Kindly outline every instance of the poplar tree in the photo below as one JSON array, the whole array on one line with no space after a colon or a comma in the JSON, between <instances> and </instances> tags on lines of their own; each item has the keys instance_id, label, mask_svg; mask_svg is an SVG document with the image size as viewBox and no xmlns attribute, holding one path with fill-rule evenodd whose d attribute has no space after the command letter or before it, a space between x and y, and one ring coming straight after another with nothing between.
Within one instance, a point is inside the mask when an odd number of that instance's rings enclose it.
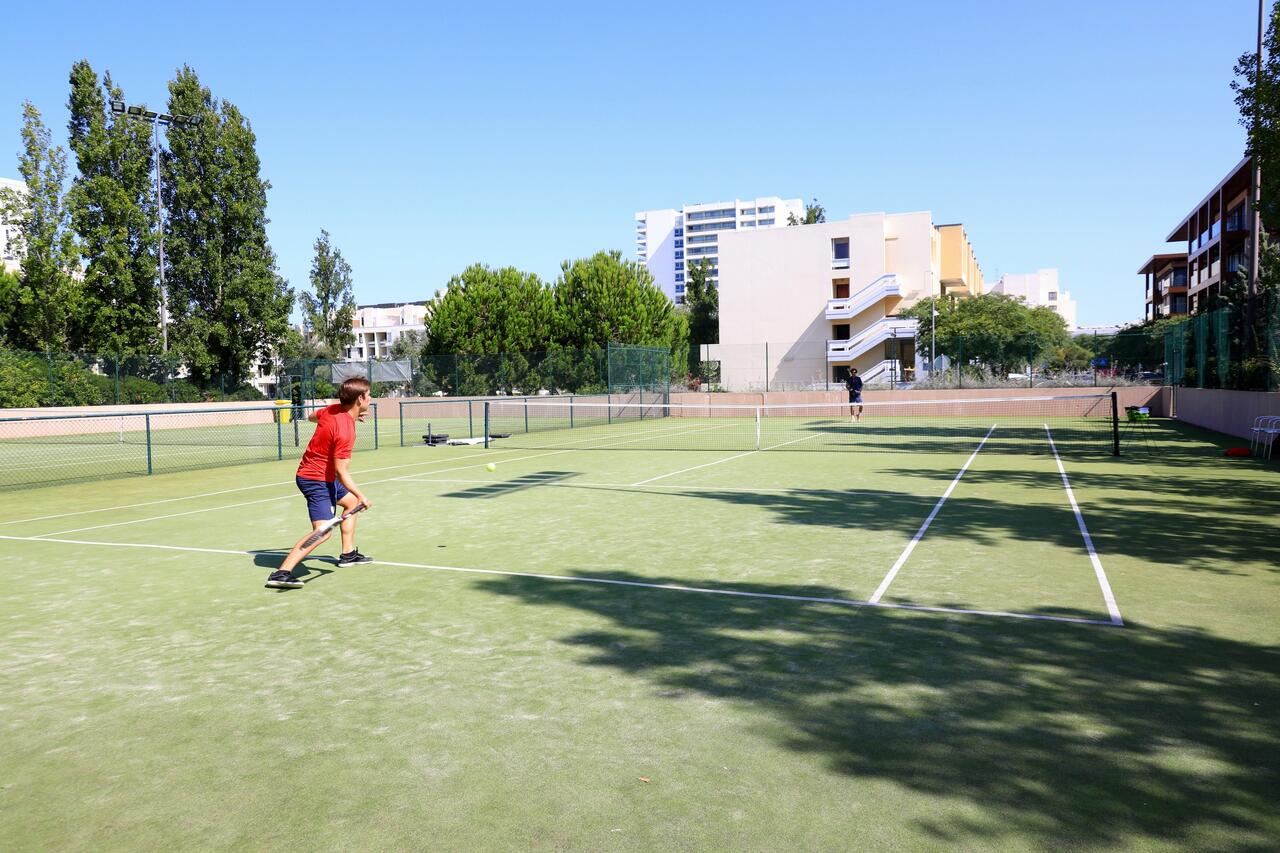
<instances>
[{"instance_id":1,"label":"poplar tree","mask_svg":"<svg viewBox=\"0 0 1280 853\"><path fill-rule=\"evenodd\" d=\"M107 73L102 84L89 63L83 60L73 64L70 75L68 140L79 170L67 198L71 221L86 261L83 292L76 325L84 349L97 352L133 355L160 351L160 318L155 227L157 210L153 179L153 148L150 123L128 116L112 117L107 108L107 99L123 100L124 94Z\"/></svg>"},{"instance_id":2,"label":"poplar tree","mask_svg":"<svg viewBox=\"0 0 1280 853\"><path fill-rule=\"evenodd\" d=\"M314 245L315 252L310 272L310 282L315 295L304 291L298 294L307 331L335 357L354 342L353 324L356 306L353 294L352 271L339 250L331 244L329 232L322 230Z\"/></svg>"},{"instance_id":3,"label":"poplar tree","mask_svg":"<svg viewBox=\"0 0 1280 853\"><path fill-rule=\"evenodd\" d=\"M22 151L19 156L19 172L26 185L25 194L8 189L0 190L0 218L17 227L16 244L22 258L18 282L12 296L7 337L11 345L21 348L55 351L65 351L79 346L74 328L83 290L75 277L78 272L76 243L70 227L63 189L66 173L66 151L52 145L50 134L37 108L29 101L23 106Z\"/></svg>"},{"instance_id":4,"label":"poplar tree","mask_svg":"<svg viewBox=\"0 0 1280 853\"><path fill-rule=\"evenodd\" d=\"M218 374L238 383L248 372L253 361L267 356L286 336L295 294L277 272L275 256L267 240L266 194L270 184L261 178L255 136L248 121L233 103L215 99L190 67L183 67L169 86L168 112L195 118L189 125L171 127L168 132L169 152L163 156L162 198L166 210L165 249L171 318L171 345L181 353L196 381L207 382Z\"/></svg>"}]
</instances>

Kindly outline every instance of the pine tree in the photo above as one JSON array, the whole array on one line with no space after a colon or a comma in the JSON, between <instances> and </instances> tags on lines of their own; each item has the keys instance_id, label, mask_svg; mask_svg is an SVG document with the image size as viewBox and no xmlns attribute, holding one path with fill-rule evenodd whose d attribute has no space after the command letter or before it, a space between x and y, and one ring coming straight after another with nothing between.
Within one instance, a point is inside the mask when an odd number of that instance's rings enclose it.
<instances>
[{"instance_id":1,"label":"pine tree","mask_svg":"<svg viewBox=\"0 0 1280 853\"><path fill-rule=\"evenodd\" d=\"M131 117L110 118L105 99L123 100L124 95L107 74L102 85L88 61L75 62L70 74L69 137L79 172L67 197L71 220L86 261L83 295L76 326L83 347L89 351L130 355L154 352L160 350L159 303L155 246L156 203L152 177L153 149L149 124Z\"/></svg>"}]
</instances>

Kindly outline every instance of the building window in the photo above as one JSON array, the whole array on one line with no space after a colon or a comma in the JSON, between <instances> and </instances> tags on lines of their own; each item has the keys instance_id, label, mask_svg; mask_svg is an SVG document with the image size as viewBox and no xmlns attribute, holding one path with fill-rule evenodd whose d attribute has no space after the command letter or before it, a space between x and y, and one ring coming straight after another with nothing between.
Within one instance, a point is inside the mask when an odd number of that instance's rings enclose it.
<instances>
[{"instance_id":1,"label":"building window","mask_svg":"<svg viewBox=\"0 0 1280 853\"><path fill-rule=\"evenodd\" d=\"M1047 299L1052 302L1057 300L1057 291L1049 291L1047 295Z\"/></svg>"},{"instance_id":2,"label":"building window","mask_svg":"<svg viewBox=\"0 0 1280 853\"><path fill-rule=\"evenodd\" d=\"M674 253L675 259L679 260L684 258L684 253L682 250L678 250ZM692 254L697 252L696 248L690 252Z\"/></svg>"},{"instance_id":3,"label":"building window","mask_svg":"<svg viewBox=\"0 0 1280 853\"><path fill-rule=\"evenodd\" d=\"M675 274L675 282L683 282L685 277L683 272L679 272Z\"/></svg>"},{"instance_id":4,"label":"building window","mask_svg":"<svg viewBox=\"0 0 1280 853\"><path fill-rule=\"evenodd\" d=\"M746 208L740 210L740 215L745 216L751 216L756 214L755 208Z\"/></svg>"},{"instance_id":5,"label":"building window","mask_svg":"<svg viewBox=\"0 0 1280 853\"><path fill-rule=\"evenodd\" d=\"M832 328L832 340L848 340L850 333L850 324L834 324Z\"/></svg>"},{"instance_id":6,"label":"building window","mask_svg":"<svg viewBox=\"0 0 1280 853\"><path fill-rule=\"evenodd\" d=\"M692 236L688 238L688 244L695 244L716 243L719 235L713 234L708 235Z\"/></svg>"},{"instance_id":7,"label":"building window","mask_svg":"<svg viewBox=\"0 0 1280 853\"><path fill-rule=\"evenodd\" d=\"M741 223L741 227L746 228L755 227L756 223L755 221L744 221Z\"/></svg>"},{"instance_id":8,"label":"building window","mask_svg":"<svg viewBox=\"0 0 1280 853\"><path fill-rule=\"evenodd\" d=\"M695 247L688 250L689 256L709 255L718 253L718 246L708 246L706 247Z\"/></svg>"},{"instance_id":9,"label":"building window","mask_svg":"<svg viewBox=\"0 0 1280 853\"><path fill-rule=\"evenodd\" d=\"M675 248L679 249L684 247L684 240L677 239L674 244Z\"/></svg>"},{"instance_id":10,"label":"building window","mask_svg":"<svg viewBox=\"0 0 1280 853\"><path fill-rule=\"evenodd\" d=\"M674 235L677 237L682 237L684 233L683 228L678 227L674 229Z\"/></svg>"},{"instance_id":11,"label":"building window","mask_svg":"<svg viewBox=\"0 0 1280 853\"><path fill-rule=\"evenodd\" d=\"M831 239L832 251L832 269L847 269L850 265L850 249L848 237L840 237Z\"/></svg>"},{"instance_id":12,"label":"building window","mask_svg":"<svg viewBox=\"0 0 1280 853\"><path fill-rule=\"evenodd\" d=\"M776 207L771 205L769 206L763 206L758 208L758 213L763 214L774 213Z\"/></svg>"},{"instance_id":13,"label":"building window","mask_svg":"<svg viewBox=\"0 0 1280 853\"><path fill-rule=\"evenodd\" d=\"M759 220L758 224L762 227L771 226L775 224L775 219L771 218Z\"/></svg>"},{"instance_id":14,"label":"building window","mask_svg":"<svg viewBox=\"0 0 1280 853\"><path fill-rule=\"evenodd\" d=\"M707 211L697 211L686 214L686 221L697 221L711 219L717 219L731 217L735 214L733 208Z\"/></svg>"},{"instance_id":15,"label":"building window","mask_svg":"<svg viewBox=\"0 0 1280 853\"><path fill-rule=\"evenodd\" d=\"M705 232L723 230L731 230L736 227L736 223L732 221L727 222L707 223L689 226L687 230L691 233Z\"/></svg>"}]
</instances>

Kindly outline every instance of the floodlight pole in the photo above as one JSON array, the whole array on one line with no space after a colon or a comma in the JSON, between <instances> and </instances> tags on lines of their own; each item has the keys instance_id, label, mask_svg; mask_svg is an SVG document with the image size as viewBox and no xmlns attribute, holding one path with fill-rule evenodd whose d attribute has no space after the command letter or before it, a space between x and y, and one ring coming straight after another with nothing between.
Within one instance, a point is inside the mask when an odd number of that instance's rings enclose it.
<instances>
[{"instance_id":1,"label":"floodlight pole","mask_svg":"<svg viewBox=\"0 0 1280 853\"><path fill-rule=\"evenodd\" d=\"M1260 251L1262 236L1261 201L1261 179L1260 154L1257 143L1260 126L1261 93L1263 70L1263 46L1264 0L1258 2L1257 47L1254 86L1255 107L1253 119L1254 123L1252 136L1253 184L1252 248L1246 307L1246 347L1253 342L1257 295L1259 291Z\"/></svg>"},{"instance_id":2,"label":"floodlight pole","mask_svg":"<svg viewBox=\"0 0 1280 853\"><path fill-rule=\"evenodd\" d=\"M155 195L157 219L158 241L158 268L160 299L160 323L162 334L162 351L168 353L167 327L169 318L165 278L164 255L164 234L162 206L159 127L163 125L168 126L192 126L196 121L194 117L155 112L138 105L127 105L121 100L111 100L110 105L112 113L118 116L128 115L149 120L153 123L153 135L156 191Z\"/></svg>"},{"instance_id":3,"label":"floodlight pole","mask_svg":"<svg viewBox=\"0 0 1280 853\"><path fill-rule=\"evenodd\" d=\"M931 339L929 372L931 372L935 369L936 355L936 319L937 313L936 296L934 292L933 279L933 273L930 269L927 274L929 278L930 288L931 320Z\"/></svg>"}]
</instances>

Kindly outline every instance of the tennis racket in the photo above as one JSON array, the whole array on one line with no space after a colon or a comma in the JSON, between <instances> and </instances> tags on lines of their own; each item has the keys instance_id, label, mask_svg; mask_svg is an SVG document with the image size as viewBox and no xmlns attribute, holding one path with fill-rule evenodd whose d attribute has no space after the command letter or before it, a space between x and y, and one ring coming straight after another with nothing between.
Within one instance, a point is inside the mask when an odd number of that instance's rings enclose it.
<instances>
[{"instance_id":1,"label":"tennis racket","mask_svg":"<svg viewBox=\"0 0 1280 853\"><path fill-rule=\"evenodd\" d=\"M316 544L322 539L335 527L354 515L366 509L365 503L359 503L355 507L338 517L325 522L321 527L317 528L302 542L300 547L304 548L308 548Z\"/></svg>"}]
</instances>

